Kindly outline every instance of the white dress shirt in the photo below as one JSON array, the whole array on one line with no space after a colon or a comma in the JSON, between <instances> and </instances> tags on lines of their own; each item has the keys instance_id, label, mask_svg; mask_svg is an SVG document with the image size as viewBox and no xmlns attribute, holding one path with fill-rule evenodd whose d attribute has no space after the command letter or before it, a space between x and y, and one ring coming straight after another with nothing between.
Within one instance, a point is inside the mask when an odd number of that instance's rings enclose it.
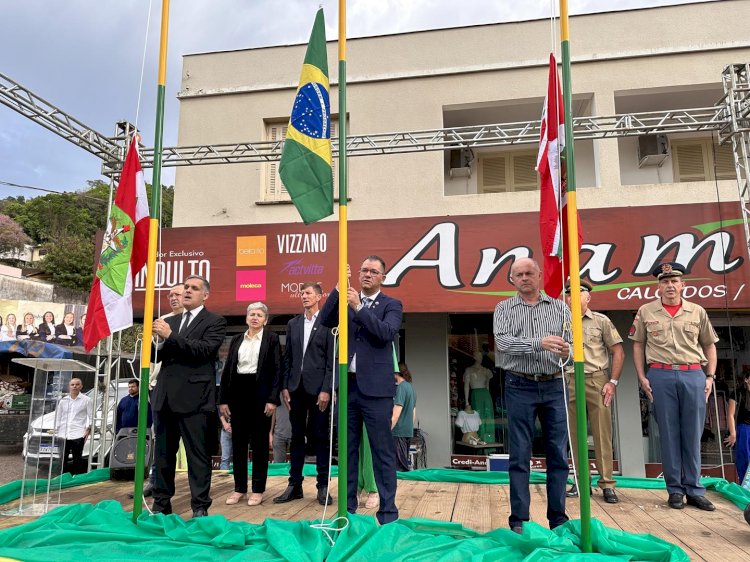
<instances>
[{"instance_id":1,"label":"white dress shirt","mask_svg":"<svg viewBox=\"0 0 750 562\"><path fill-rule=\"evenodd\" d=\"M195 319L198 314L203 310L204 306L201 305L189 311L185 310L183 311L180 326L178 329L178 333L191 324ZM189 320L185 326L183 326L185 313L189 312L190 314Z\"/></svg>"},{"instance_id":2,"label":"white dress shirt","mask_svg":"<svg viewBox=\"0 0 750 562\"><path fill-rule=\"evenodd\" d=\"M86 430L91 427L93 412L92 414L93 401L86 394L81 393L74 399L68 395L62 398L59 403L56 412L56 422L57 436L66 439L79 439L83 437Z\"/></svg>"},{"instance_id":3,"label":"white dress shirt","mask_svg":"<svg viewBox=\"0 0 750 562\"><path fill-rule=\"evenodd\" d=\"M258 365L259 355L263 333L263 328L255 336L249 336L249 330L245 332L243 340L238 351L238 361L237 372L243 374L255 374L258 370Z\"/></svg>"},{"instance_id":4,"label":"white dress shirt","mask_svg":"<svg viewBox=\"0 0 750 562\"><path fill-rule=\"evenodd\" d=\"M309 320L306 314L303 314L304 320L303 329L304 327L303 342L303 359L311 336L314 324L318 316L318 312L316 312Z\"/></svg>"}]
</instances>

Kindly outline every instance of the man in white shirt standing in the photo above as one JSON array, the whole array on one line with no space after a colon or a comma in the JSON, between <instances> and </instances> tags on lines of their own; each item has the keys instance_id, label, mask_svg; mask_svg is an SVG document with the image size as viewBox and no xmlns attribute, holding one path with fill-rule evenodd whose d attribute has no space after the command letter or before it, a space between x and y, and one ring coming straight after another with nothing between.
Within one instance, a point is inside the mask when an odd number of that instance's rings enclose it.
<instances>
[{"instance_id":1,"label":"man in white shirt standing","mask_svg":"<svg viewBox=\"0 0 750 562\"><path fill-rule=\"evenodd\" d=\"M92 410L93 406L92 400L86 395L81 393L82 381L78 378L72 378L69 383L69 395L62 398L57 408L55 424L57 437L64 440L63 466L64 472L68 472L73 475L85 473L86 469L82 461L82 455L84 444L90 433L93 414Z\"/></svg>"}]
</instances>

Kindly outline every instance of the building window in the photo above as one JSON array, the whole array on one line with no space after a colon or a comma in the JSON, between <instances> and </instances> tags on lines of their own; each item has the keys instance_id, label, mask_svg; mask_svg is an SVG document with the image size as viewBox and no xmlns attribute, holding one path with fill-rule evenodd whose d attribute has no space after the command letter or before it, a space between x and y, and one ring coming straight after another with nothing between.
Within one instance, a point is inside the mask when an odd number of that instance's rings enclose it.
<instances>
[{"instance_id":1,"label":"building window","mask_svg":"<svg viewBox=\"0 0 750 562\"><path fill-rule=\"evenodd\" d=\"M710 137L702 139L683 139L671 141L673 160L674 177L676 182L686 182L724 180L731 180L736 178L731 144L718 145Z\"/></svg>"},{"instance_id":2,"label":"building window","mask_svg":"<svg viewBox=\"0 0 750 562\"><path fill-rule=\"evenodd\" d=\"M279 161L263 165L265 177L264 182L265 188L264 201L289 201L290 197L279 175ZM285 140L288 122L266 122L266 140L272 141ZM337 178L336 168L338 167L335 158L332 162L334 195L336 197L338 193ZM334 138L338 135L338 119L331 119L331 137Z\"/></svg>"},{"instance_id":3,"label":"building window","mask_svg":"<svg viewBox=\"0 0 750 562\"><path fill-rule=\"evenodd\" d=\"M537 155L537 151L512 151L496 153L484 153L479 155L478 193L490 193L532 191L539 189L539 181L537 172L535 168Z\"/></svg>"}]
</instances>

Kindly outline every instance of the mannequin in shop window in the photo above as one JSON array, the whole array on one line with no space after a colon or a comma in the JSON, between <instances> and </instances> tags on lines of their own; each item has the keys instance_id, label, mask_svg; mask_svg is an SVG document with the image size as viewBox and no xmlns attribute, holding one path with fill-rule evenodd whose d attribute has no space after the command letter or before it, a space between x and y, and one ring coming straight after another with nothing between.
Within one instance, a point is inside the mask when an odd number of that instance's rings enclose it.
<instances>
[{"instance_id":1,"label":"mannequin in shop window","mask_svg":"<svg viewBox=\"0 0 750 562\"><path fill-rule=\"evenodd\" d=\"M465 409L459 412L456 418L455 425L462 431L463 435L461 441L466 444L475 446L480 445L485 445L486 443L480 439L478 433L481 423L480 414L471 408L471 405L467 403Z\"/></svg>"},{"instance_id":2,"label":"mannequin in shop window","mask_svg":"<svg viewBox=\"0 0 750 562\"><path fill-rule=\"evenodd\" d=\"M481 421L478 431L479 440L486 443L495 442L495 421L492 397L489 390L489 386L493 373L487 368L482 366L482 354L478 350L474 355L475 363L464 371L464 391L467 407L478 412Z\"/></svg>"}]
</instances>

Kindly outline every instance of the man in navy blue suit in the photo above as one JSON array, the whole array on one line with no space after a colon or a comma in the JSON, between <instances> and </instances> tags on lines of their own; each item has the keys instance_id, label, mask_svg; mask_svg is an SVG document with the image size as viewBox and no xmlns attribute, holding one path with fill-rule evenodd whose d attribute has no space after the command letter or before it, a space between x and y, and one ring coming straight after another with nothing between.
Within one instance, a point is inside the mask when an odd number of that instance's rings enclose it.
<instances>
[{"instance_id":1,"label":"man in navy blue suit","mask_svg":"<svg viewBox=\"0 0 750 562\"><path fill-rule=\"evenodd\" d=\"M385 263L379 256L366 257L359 270L360 292L349 286L346 295L348 306L348 427L347 454L348 466L347 478L348 486L347 511L354 514L358 506L357 491L359 451L363 422L366 427L372 452L374 474L380 498L380 506L376 516L381 525L399 519L395 503L396 487L396 458L390 426L396 388L394 376L393 341L402 324L403 307L400 301L383 294L380 290L385 274ZM321 312L321 324L330 327L338 326L338 308L339 292L336 288L327 300Z\"/></svg>"},{"instance_id":2,"label":"man in navy blue suit","mask_svg":"<svg viewBox=\"0 0 750 562\"><path fill-rule=\"evenodd\" d=\"M320 505L332 504L332 499L328 493L329 461L329 423L334 361L334 339L331 331L320 324L319 303L322 297L320 284L309 282L302 285L301 296L304 313L293 318L287 324L285 351L283 361L282 400L289 413L292 429L290 474L288 487L283 493L274 499L274 503L283 503L303 497L302 484L303 478L302 473L305 457L307 420L313 425L317 467L317 498Z\"/></svg>"}]
</instances>

